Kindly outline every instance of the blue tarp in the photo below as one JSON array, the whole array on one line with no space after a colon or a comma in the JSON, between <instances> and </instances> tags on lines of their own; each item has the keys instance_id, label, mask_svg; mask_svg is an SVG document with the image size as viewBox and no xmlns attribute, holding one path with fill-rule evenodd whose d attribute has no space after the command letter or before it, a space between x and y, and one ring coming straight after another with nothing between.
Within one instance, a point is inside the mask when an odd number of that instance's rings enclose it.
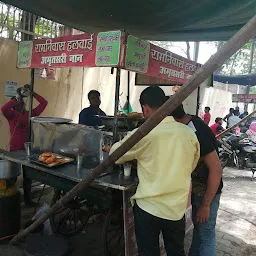
<instances>
[{"instance_id":1,"label":"blue tarp","mask_svg":"<svg viewBox=\"0 0 256 256\"><path fill-rule=\"evenodd\" d=\"M256 74L241 75L233 76L228 76L218 75L214 74L214 81L231 84L246 85L255 86L256 84Z\"/></svg>"}]
</instances>

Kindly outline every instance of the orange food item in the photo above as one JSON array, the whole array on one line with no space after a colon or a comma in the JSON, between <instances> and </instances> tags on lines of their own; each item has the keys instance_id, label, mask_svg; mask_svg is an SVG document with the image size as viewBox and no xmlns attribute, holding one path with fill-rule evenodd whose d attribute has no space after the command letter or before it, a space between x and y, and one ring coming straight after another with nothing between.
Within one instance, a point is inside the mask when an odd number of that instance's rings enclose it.
<instances>
[{"instance_id":1,"label":"orange food item","mask_svg":"<svg viewBox=\"0 0 256 256\"><path fill-rule=\"evenodd\" d=\"M45 152L41 154L40 157L51 157L52 155L52 153L50 152Z\"/></svg>"},{"instance_id":2,"label":"orange food item","mask_svg":"<svg viewBox=\"0 0 256 256\"><path fill-rule=\"evenodd\" d=\"M143 114L142 113L132 112L128 114L127 117L130 118L143 118Z\"/></svg>"},{"instance_id":3,"label":"orange food item","mask_svg":"<svg viewBox=\"0 0 256 256\"><path fill-rule=\"evenodd\" d=\"M38 160L39 158L39 161L43 162L48 158L46 157L39 156Z\"/></svg>"},{"instance_id":4,"label":"orange food item","mask_svg":"<svg viewBox=\"0 0 256 256\"><path fill-rule=\"evenodd\" d=\"M48 158L44 161L44 163L49 164L50 164L56 161L56 157L54 156L52 156Z\"/></svg>"},{"instance_id":5,"label":"orange food item","mask_svg":"<svg viewBox=\"0 0 256 256\"><path fill-rule=\"evenodd\" d=\"M47 165L50 167L56 166L57 165L61 163L58 161L54 161L56 162L53 162Z\"/></svg>"}]
</instances>

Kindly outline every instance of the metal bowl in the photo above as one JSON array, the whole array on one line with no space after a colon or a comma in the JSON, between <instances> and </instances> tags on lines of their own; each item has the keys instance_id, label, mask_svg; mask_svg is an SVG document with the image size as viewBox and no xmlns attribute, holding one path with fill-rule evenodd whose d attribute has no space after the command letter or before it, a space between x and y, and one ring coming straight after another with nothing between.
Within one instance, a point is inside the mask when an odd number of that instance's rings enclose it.
<instances>
[{"instance_id":1,"label":"metal bowl","mask_svg":"<svg viewBox=\"0 0 256 256\"><path fill-rule=\"evenodd\" d=\"M0 159L0 179L5 179L14 178L20 175L20 165L18 164L4 159Z\"/></svg>"},{"instance_id":2,"label":"metal bowl","mask_svg":"<svg viewBox=\"0 0 256 256\"><path fill-rule=\"evenodd\" d=\"M118 117L117 120L117 127L121 129L126 129L131 130L137 128L139 124L143 119L144 118L134 118L122 117ZM114 117L112 116L100 116L101 119L104 126L107 127L113 127L114 125Z\"/></svg>"}]
</instances>

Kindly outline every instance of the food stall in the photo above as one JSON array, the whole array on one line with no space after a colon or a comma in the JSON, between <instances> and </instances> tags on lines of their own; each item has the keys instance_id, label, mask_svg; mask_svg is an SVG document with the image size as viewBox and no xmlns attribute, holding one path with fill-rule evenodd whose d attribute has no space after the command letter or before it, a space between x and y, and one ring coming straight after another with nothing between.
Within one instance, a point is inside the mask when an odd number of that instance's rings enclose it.
<instances>
[{"instance_id":1,"label":"food stall","mask_svg":"<svg viewBox=\"0 0 256 256\"><path fill-rule=\"evenodd\" d=\"M70 120L66 120L55 118L30 118L30 139L33 145L30 157L24 151L4 153L0 157L27 167L26 172L27 177L55 188L55 193L52 200L52 205L78 183L90 175L93 169L108 157L108 153L103 151L105 147L110 147L114 141L121 139L130 130L138 126L140 120L118 116L120 77L121 68L151 77L155 77L159 80L156 84L161 85L163 80L167 80L169 84L182 84L187 81L190 76L194 74L199 65L192 61L186 59L138 38L127 34L121 31L111 31L91 34L85 34L49 39L19 42L17 68L31 68L32 82L31 88L33 91L34 73L33 68L82 67L102 67L109 66L117 69L116 84L115 111L114 117L110 118L110 126L105 123L105 127L96 129L84 126L69 123ZM103 233L104 241L104 250L106 255L137 255L136 242L134 228L132 207L130 203L130 198L134 193L137 183L136 171L129 177L124 176L122 166L113 166L94 181L92 185L81 194L66 205L62 211L58 211L50 220L54 231L62 235L70 235L82 230L91 216L100 213L106 214ZM192 210L189 197L186 215L186 231L192 228L191 214ZM39 158L53 156L61 161L54 165L47 164ZM160 238L162 255L165 254L162 240ZM29 104L32 109L32 97Z\"/></svg>"}]
</instances>

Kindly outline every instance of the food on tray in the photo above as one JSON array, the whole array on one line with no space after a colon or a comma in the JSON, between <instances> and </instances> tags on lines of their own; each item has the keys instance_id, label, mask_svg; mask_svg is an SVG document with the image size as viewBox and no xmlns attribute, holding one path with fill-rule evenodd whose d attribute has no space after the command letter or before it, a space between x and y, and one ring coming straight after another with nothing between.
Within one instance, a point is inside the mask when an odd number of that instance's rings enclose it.
<instances>
[{"instance_id":1,"label":"food on tray","mask_svg":"<svg viewBox=\"0 0 256 256\"><path fill-rule=\"evenodd\" d=\"M46 153L42 153L38 158L38 160L44 164L49 165L47 166L51 167L55 166L59 164L71 162L74 159L59 155L49 152L44 152Z\"/></svg>"},{"instance_id":2,"label":"food on tray","mask_svg":"<svg viewBox=\"0 0 256 256\"><path fill-rule=\"evenodd\" d=\"M127 117L130 118L143 118L143 114L142 113L132 112L130 113L128 113Z\"/></svg>"},{"instance_id":3,"label":"food on tray","mask_svg":"<svg viewBox=\"0 0 256 256\"><path fill-rule=\"evenodd\" d=\"M38 157L50 157L54 154L53 153L49 152L45 152L43 153Z\"/></svg>"},{"instance_id":4,"label":"food on tray","mask_svg":"<svg viewBox=\"0 0 256 256\"><path fill-rule=\"evenodd\" d=\"M44 162L44 163L49 164L50 164L56 161L56 158L53 154L51 157L47 158Z\"/></svg>"},{"instance_id":5,"label":"food on tray","mask_svg":"<svg viewBox=\"0 0 256 256\"><path fill-rule=\"evenodd\" d=\"M39 161L43 162L48 158L46 157L39 156Z\"/></svg>"},{"instance_id":6,"label":"food on tray","mask_svg":"<svg viewBox=\"0 0 256 256\"><path fill-rule=\"evenodd\" d=\"M47 165L50 167L52 167L57 165L61 163L60 161L56 161Z\"/></svg>"}]
</instances>

